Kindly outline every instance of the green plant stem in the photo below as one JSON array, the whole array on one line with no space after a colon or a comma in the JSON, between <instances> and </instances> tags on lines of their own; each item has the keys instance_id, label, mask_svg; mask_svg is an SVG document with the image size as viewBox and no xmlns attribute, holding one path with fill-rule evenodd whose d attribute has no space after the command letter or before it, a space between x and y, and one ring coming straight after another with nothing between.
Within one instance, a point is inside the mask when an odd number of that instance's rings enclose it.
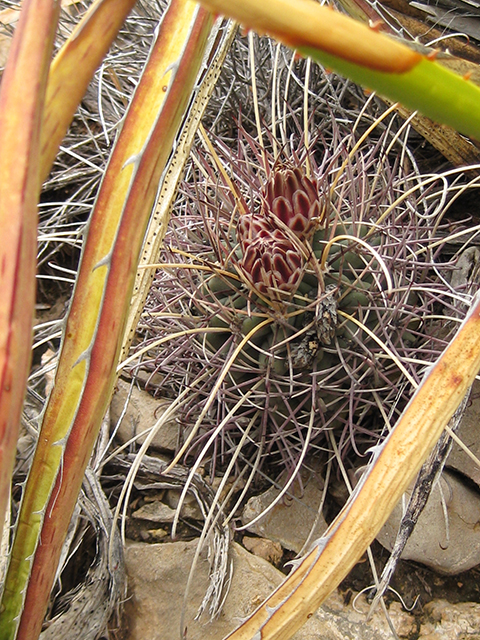
<instances>
[{"instance_id":1,"label":"green plant stem","mask_svg":"<svg viewBox=\"0 0 480 640\"><path fill-rule=\"evenodd\" d=\"M414 110L418 110L428 117L451 126L464 134L480 140L480 88L471 81L448 70L434 60L387 36L376 32L367 26L311 0L264 0L260 3L255 0L201 0L203 4L215 13L220 13L239 21L245 27L254 29L261 34L268 34L325 66L346 76L364 87Z\"/></svg>"}]
</instances>

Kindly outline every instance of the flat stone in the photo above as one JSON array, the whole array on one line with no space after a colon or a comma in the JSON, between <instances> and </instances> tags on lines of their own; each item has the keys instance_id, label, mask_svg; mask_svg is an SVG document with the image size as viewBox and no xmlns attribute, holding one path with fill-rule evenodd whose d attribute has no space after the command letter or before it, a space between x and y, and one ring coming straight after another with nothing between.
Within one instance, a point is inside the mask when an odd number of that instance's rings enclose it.
<instances>
[{"instance_id":1,"label":"flat stone","mask_svg":"<svg viewBox=\"0 0 480 640\"><path fill-rule=\"evenodd\" d=\"M136 441L141 445L145 440L149 432L141 433L154 426L162 415L170 405L170 401L153 398L149 393L134 386L129 397L131 384L119 378L111 403L110 412L111 428L115 429L121 417L121 421L115 435L122 444L137 436ZM171 418L160 427L152 440L151 446L153 450L174 452L178 445L180 427L175 420Z\"/></svg>"},{"instance_id":2,"label":"flat stone","mask_svg":"<svg viewBox=\"0 0 480 640\"><path fill-rule=\"evenodd\" d=\"M181 517L202 521L203 519L203 515L199 505L194 495L187 493L184 497L180 513ZM179 502L182 491L175 489L170 489L166 491L165 498L165 502L175 511L178 507Z\"/></svg>"},{"instance_id":3,"label":"flat stone","mask_svg":"<svg viewBox=\"0 0 480 640\"><path fill-rule=\"evenodd\" d=\"M174 520L176 511L160 501L155 501L153 502L147 503L131 514L133 518L145 520L152 522L165 523L172 523Z\"/></svg>"},{"instance_id":4,"label":"flat stone","mask_svg":"<svg viewBox=\"0 0 480 640\"><path fill-rule=\"evenodd\" d=\"M256 523L247 527L248 531L278 543L284 548L300 553L313 528L311 540L319 538L328 527L322 515L318 516L318 509L321 501L323 486L313 475L305 484L303 495L301 495L298 483L294 483L294 487L289 490L295 495L293 499L287 496L277 504ZM273 487L264 493L249 499L242 514L242 522L245 526L270 506L280 493L279 489Z\"/></svg>"},{"instance_id":5,"label":"flat stone","mask_svg":"<svg viewBox=\"0 0 480 640\"><path fill-rule=\"evenodd\" d=\"M160 542L160 541L165 539L169 534L166 530L160 528L158 529L153 529L147 530L147 533L151 542Z\"/></svg>"},{"instance_id":6,"label":"flat stone","mask_svg":"<svg viewBox=\"0 0 480 640\"><path fill-rule=\"evenodd\" d=\"M151 544L127 542L126 553L126 563L129 580L129 596L125 605L126 620L129 640L178 640L182 637L180 631L181 612L189 572L195 552L197 540L189 542ZM196 621L194 619L207 588L209 564L205 553L201 554L190 590L185 600L186 606L185 625L187 629L187 640L221 640L238 626L286 577L266 561L251 554L238 544L232 543L231 554L234 569L230 589L220 616L213 622L203 619ZM344 605L343 598L335 592L291 639L294 640L391 640L391 632L383 615L375 613L371 623L366 623L364 614ZM409 628L410 615L393 607L394 623L404 628Z\"/></svg>"},{"instance_id":7,"label":"flat stone","mask_svg":"<svg viewBox=\"0 0 480 640\"><path fill-rule=\"evenodd\" d=\"M480 563L480 494L463 483L457 475L444 471L439 482L434 488L405 548L402 558L419 562L443 574L452 575L468 570ZM391 551L403 512L402 501L395 508L387 522L376 538L385 547ZM445 518L444 504L448 518L448 525Z\"/></svg>"},{"instance_id":8,"label":"flat stone","mask_svg":"<svg viewBox=\"0 0 480 640\"><path fill-rule=\"evenodd\" d=\"M336 613L346 619L352 627L352 636L354 632L353 627L356 623L360 628L363 625L367 627L371 633L375 633L379 636L386 639L393 640L393 636L385 616L381 611L381 607L377 609L373 615L370 623L366 625L366 620L371 608L365 594L356 595L349 606L345 607L338 596L334 593L325 603L324 608ZM418 630L418 625L415 616L405 611L399 602L392 602L388 609L388 614L391 622L399 638L409 638L416 637Z\"/></svg>"}]
</instances>

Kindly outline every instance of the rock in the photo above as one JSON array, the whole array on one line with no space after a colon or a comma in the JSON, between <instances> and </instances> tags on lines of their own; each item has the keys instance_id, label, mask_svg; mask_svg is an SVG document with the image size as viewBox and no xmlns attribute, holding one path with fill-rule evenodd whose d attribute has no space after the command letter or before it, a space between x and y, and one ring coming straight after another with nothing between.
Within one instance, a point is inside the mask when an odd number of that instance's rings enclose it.
<instances>
[{"instance_id":1,"label":"rock","mask_svg":"<svg viewBox=\"0 0 480 640\"><path fill-rule=\"evenodd\" d=\"M116 433L117 438L122 444L156 424L170 404L168 400L159 400L154 398L148 393L134 386L129 399L131 384L119 379L112 400L110 411L111 425L112 430L116 427L121 418L121 421ZM159 428L152 441L151 446L155 450L174 452L177 448L180 433L179 426L174 419L169 419ZM144 443L148 432L135 439L140 444ZM127 407L125 412L125 406L128 401Z\"/></svg>"},{"instance_id":2,"label":"rock","mask_svg":"<svg viewBox=\"0 0 480 640\"><path fill-rule=\"evenodd\" d=\"M182 518L186 518L203 521L204 517L195 496L190 493L187 493L184 498L180 514ZM173 510L177 509L182 491L178 489L170 489L166 492L165 501Z\"/></svg>"},{"instance_id":3,"label":"rock","mask_svg":"<svg viewBox=\"0 0 480 640\"><path fill-rule=\"evenodd\" d=\"M452 604L442 600L437 600L426 604L424 610L424 620L421 626L418 640L465 640L469 639L474 640L479 637L480 621L480 604L472 602Z\"/></svg>"},{"instance_id":4,"label":"rock","mask_svg":"<svg viewBox=\"0 0 480 640\"><path fill-rule=\"evenodd\" d=\"M283 556L283 551L281 545L278 543L265 538L259 538L244 536L242 540L243 546L251 553L266 560L275 566L279 565Z\"/></svg>"},{"instance_id":5,"label":"rock","mask_svg":"<svg viewBox=\"0 0 480 640\"><path fill-rule=\"evenodd\" d=\"M311 540L319 538L328 527L322 515L318 516L318 510L321 501L323 486L313 475L305 484L303 495L300 495L298 482L289 491L294 493L295 499L287 497L288 502L282 500L277 504L259 521L252 526L248 526L247 530L260 536L279 543L285 548L299 553L309 536L315 524L315 528ZM273 487L264 493L249 499L242 514L242 523L246 525L267 508L279 494L279 489ZM317 517L318 521L314 524Z\"/></svg>"},{"instance_id":6,"label":"rock","mask_svg":"<svg viewBox=\"0 0 480 640\"><path fill-rule=\"evenodd\" d=\"M152 372L145 369L140 368L135 370L135 380L140 386L148 391L154 390L154 389L159 387L164 381L164 377L161 373L157 372Z\"/></svg>"},{"instance_id":7,"label":"rock","mask_svg":"<svg viewBox=\"0 0 480 640\"><path fill-rule=\"evenodd\" d=\"M175 516L175 510L170 508L169 506L160 501L156 501L147 503L131 514L133 518L138 519L147 520L151 522L166 523L173 523Z\"/></svg>"},{"instance_id":8,"label":"rock","mask_svg":"<svg viewBox=\"0 0 480 640\"><path fill-rule=\"evenodd\" d=\"M403 559L417 561L443 574L452 575L465 571L480 563L480 494L468 487L454 474L444 470L440 480L440 486L435 486L420 517L402 555ZM395 508L387 522L378 535L377 540L390 551L396 537L403 509L401 501ZM441 491L447 508L448 524L446 523Z\"/></svg>"},{"instance_id":9,"label":"rock","mask_svg":"<svg viewBox=\"0 0 480 640\"><path fill-rule=\"evenodd\" d=\"M371 622L366 625L365 621L370 612L370 604L363 593L354 597L349 607L345 607L338 597L332 596L326 601L324 608L336 613L346 619L350 625L366 626L379 637L386 638L393 640L393 635L391 631L387 620L379 607L373 615ZM411 638L416 637L418 630L418 624L415 616L405 611L399 602L392 602L388 609L388 614L392 625L395 629L398 638Z\"/></svg>"},{"instance_id":10,"label":"rock","mask_svg":"<svg viewBox=\"0 0 480 640\"><path fill-rule=\"evenodd\" d=\"M156 542L160 542L160 541L165 539L169 534L166 530L160 528L158 529L151 529L147 530L148 538L148 539L144 541Z\"/></svg>"},{"instance_id":11,"label":"rock","mask_svg":"<svg viewBox=\"0 0 480 640\"><path fill-rule=\"evenodd\" d=\"M186 584L196 547L197 541L166 543L162 544L126 543L126 562L129 579L129 596L125 605L128 640L178 640L182 637L180 633L180 619ZM209 566L205 552L201 555L189 594L186 599L186 612L187 640L221 640L236 627L281 583L285 576L266 561L251 554L238 544L232 543L231 554L234 570L230 588L223 610L218 619L210 623L205 620L195 621L194 618L207 588ZM335 592L292 638L294 640L391 640L391 632L382 614L375 613L371 622L367 624L363 613L355 612L351 605L346 607L341 596ZM409 628L410 615L398 609L392 608L394 622L402 628Z\"/></svg>"},{"instance_id":12,"label":"rock","mask_svg":"<svg viewBox=\"0 0 480 640\"><path fill-rule=\"evenodd\" d=\"M480 415L480 381L475 380L472 389L472 395L476 397L470 402L465 411L458 429L457 435L473 454L480 459L480 439L478 436L478 427ZM480 487L480 466L466 454L459 445L454 442L446 463L447 467L454 469L471 479Z\"/></svg>"}]
</instances>

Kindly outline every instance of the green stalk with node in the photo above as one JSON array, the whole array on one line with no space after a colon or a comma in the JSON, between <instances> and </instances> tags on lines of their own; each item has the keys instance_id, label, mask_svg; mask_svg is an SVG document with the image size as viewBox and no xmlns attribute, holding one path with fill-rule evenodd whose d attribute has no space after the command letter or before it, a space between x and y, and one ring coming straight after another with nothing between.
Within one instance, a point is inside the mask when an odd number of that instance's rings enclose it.
<instances>
[{"instance_id":1,"label":"green stalk with node","mask_svg":"<svg viewBox=\"0 0 480 640\"><path fill-rule=\"evenodd\" d=\"M61 550L89 457L112 392L139 256L158 185L195 82L212 24L211 16L189 0L174 0L165 14L146 67L127 114L101 186L84 245L79 272L65 327L55 382L44 413L39 440L23 496L2 601L0 619L0 639L34 639L39 634Z\"/></svg>"}]
</instances>

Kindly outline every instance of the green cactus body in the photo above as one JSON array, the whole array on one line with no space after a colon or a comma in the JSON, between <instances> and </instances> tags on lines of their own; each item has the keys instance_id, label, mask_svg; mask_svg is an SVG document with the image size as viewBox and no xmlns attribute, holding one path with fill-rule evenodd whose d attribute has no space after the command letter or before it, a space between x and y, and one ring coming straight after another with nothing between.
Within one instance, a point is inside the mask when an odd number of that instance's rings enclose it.
<instances>
[{"instance_id":1,"label":"green cactus body","mask_svg":"<svg viewBox=\"0 0 480 640\"><path fill-rule=\"evenodd\" d=\"M189 428L201 415L200 428L186 452L210 459L213 471L228 462L247 426L250 430L240 458L257 468L279 464L294 473L306 447L329 448L327 435L333 428L342 456L353 449L360 455L381 438L385 428L378 405L393 425L426 365L440 355L457 323L444 321L445 330L440 338L437 318L447 311L455 294L448 286L448 275L453 263L442 263L437 244L434 252L429 248L442 233L441 212L430 188L428 201L416 199L421 179L407 162L407 169L381 151L387 146L396 148L389 127L351 152L357 136L334 120L322 132L330 140L328 149L318 144L305 149L301 140L293 153L266 151L240 128L237 156L221 145L217 151L231 181L215 175L216 158L202 157L200 162L211 166L196 173L193 189L188 183L166 239L164 258L169 267L158 272L147 309L163 312L148 321L152 336L197 327L206 331L193 337L171 339L146 365L164 377L158 393L176 395L207 371L207 380L194 388L180 418ZM224 425L209 450L202 448L220 424ZM224 328L225 332L209 333L209 327ZM261 157L267 158L264 167L257 165ZM439 177L438 190L445 188ZM193 255L186 265L185 254ZM223 375L220 387L214 384Z\"/></svg>"}]
</instances>

